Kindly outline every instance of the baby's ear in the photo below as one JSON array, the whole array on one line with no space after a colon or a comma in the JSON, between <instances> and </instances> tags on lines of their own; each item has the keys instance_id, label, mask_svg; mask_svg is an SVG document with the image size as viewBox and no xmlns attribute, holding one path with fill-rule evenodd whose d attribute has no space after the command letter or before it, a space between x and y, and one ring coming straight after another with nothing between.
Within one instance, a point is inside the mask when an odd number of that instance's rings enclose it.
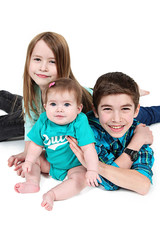
<instances>
[{"instance_id":1,"label":"baby's ear","mask_svg":"<svg viewBox=\"0 0 160 240\"><path fill-rule=\"evenodd\" d=\"M44 109L46 110L46 104L43 104Z\"/></svg>"},{"instance_id":2,"label":"baby's ear","mask_svg":"<svg viewBox=\"0 0 160 240\"><path fill-rule=\"evenodd\" d=\"M83 107L83 104L79 104L81 105L78 105L78 114L82 111Z\"/></svg>"},{"instance_id":3,"label":"baby's ear","mask_svg":"<svg viewBox=\"0 0 160 240\"><path fill-rule=\"evenodd\" d=\"M96 110L94 106L95 105L92 105L92 109L96 118L99 118Z\"/></svg>"}]
</instances>

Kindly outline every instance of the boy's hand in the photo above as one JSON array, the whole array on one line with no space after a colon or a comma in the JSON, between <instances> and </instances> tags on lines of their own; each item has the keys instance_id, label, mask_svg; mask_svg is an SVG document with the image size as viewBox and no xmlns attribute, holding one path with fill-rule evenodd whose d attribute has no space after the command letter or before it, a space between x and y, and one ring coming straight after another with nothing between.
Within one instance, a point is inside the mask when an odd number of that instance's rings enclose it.
<instances>
[{"instance_id":1,"label":"boy's hand","mask_svg":"<svg viewBox=\"0 0 160 240\"><path fill-rule=\"evenodd\" d=\"M137 136L137 140L142 142L143 144L143 145L145 144L149 144L150 146L153 142L153 138L152 131L148 128L150 127L148 127L144 124L139 124L136 128L134 132L134 135Z\"/></svg>"},{"instance_id":2,"label":"boy's hand","mask_svg":"<svg viewBox=\"0 0 160 240\"><path fill-rule=\"evenodd\" d=\"M92 170L88 170L86 173L87 183L89 186L94 186L92 187L98 186L98 184L97 180L99 180L99 182L102 182L97 172Z\"/></svg>"},{"instance_id":3,"label":"boy's hand","mask_svg":"<svg viewBox=\"0 0 160 240\"><path fill-rule=\"evenodd\" d=\"M22 169L24 173L28 173L31 172L33 164L33 163L29 161L25 161L23 165L22 164Z\"/></svg>"}]
</instances>

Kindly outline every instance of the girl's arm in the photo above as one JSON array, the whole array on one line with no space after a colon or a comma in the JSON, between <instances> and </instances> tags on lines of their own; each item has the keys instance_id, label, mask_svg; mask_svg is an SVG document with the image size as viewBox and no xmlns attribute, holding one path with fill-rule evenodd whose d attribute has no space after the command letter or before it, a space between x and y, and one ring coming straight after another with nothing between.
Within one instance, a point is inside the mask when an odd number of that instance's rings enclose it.
<instances>
[{"instance_id":1,"label":"girl's arm","mask_svg":"<svg viewBox=\"0 0 160 240\"><path fill-rule=\"evenodd\" d=\"M8 166L11 167L14 165L15 166L15 170L16 172L19 168L19 165L24 162L26 157L27 151L30 141L25 141L25 144L24 151L18 154L14 155L11 156L8 160Z\"/></svg>"},{"instance_id":2,"label":"girl's arm","mask_svg":"<svg viewBox=\"0 0 160 240\"><path fill-rule=\"evenodd\" d=\"M42 153L43 147L38 145L35 143L31 141L29 144L28 148L27 149L27 153L26 157L25 162L22 167L22 168L24 172L24 173L29 172L31 171L32 167L32 166L36 161L37 159L40 155Z\"/></svg>"},{"instance_id":3,"label":"girl's arm","mask_svg":"<svg viewBox=\"0 0 160 240\"><path fill-rule=\"evenodd\" d=\"M91 186L98 186L97 178L101 183L101 180L98 174L98 167L99 161L97 153L95 147L94 143L92 143L81 147L82 150L84 154L84 158L86 163L87 171L86 176L88 185Z\"/></svg>"}]
</instances>

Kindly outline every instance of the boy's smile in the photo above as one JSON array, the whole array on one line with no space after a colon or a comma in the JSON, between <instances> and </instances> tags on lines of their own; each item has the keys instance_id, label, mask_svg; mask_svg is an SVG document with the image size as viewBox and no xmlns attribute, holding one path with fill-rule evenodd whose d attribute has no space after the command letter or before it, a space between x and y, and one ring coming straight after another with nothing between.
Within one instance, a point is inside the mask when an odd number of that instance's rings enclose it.
<instances>
[{"instance_id":1,"label":"boy's smile","mask_svg":"<svg viewBox=\"0 0 160 240\"><path fill-rule=\"evenodd\" d=\"M113 137L115 138L119 138L123 136L131 126L133 122L133 118L137 117L139 110L139 106L135 111L135 107L132 99L129 95L125 94L112 94L114 95L110 95L102 97L100 103L98 107L98 112L94 114L99 118L100 123L105 130Z\"/></svg>"}]
</instances>

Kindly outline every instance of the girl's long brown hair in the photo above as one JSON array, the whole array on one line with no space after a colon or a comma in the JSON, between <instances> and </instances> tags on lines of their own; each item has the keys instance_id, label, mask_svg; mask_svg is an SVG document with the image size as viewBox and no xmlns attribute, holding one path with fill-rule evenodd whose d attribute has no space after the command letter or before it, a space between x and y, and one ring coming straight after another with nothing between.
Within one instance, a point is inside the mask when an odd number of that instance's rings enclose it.
<instances>
[{"instance_id":1,"label":"girl's long brown hair","mask_svg":"<svg viewBox=\"0 0 160 240\"><path fill-rule=\"evenodd\" d=\"M65 78L70 78L76 81L77 81L72 72L70 64L70 54L68 45L64 37L56 33L52 32L45 32L39 34L33 38L28 47L25 65L24 70L23 93L24 101L24 105L25 113L29 115L30 118L30 109L38 115L40 114L37 103L34 88L35 83L32 79L29 74L29 66L32 53L35 46L38 41L43 40L53 52L56 60L58 78L67 77ZM83 112L86 113L92 109L92 97L86 89L82 87L82 94Z\"/></svg>"}]
</instances>

